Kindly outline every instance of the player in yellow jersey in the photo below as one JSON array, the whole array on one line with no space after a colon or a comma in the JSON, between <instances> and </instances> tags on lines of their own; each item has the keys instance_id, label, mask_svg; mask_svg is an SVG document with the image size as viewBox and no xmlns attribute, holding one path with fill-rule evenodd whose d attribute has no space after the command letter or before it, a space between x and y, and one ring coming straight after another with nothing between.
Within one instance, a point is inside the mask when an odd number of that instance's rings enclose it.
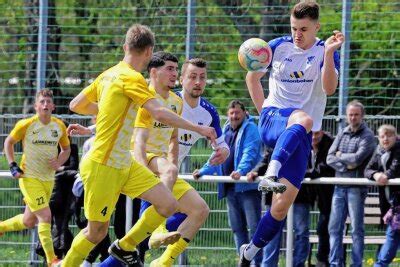
<instances>
[{"instance_id":1,"label":"player in yellow jersey","mask_svg":"<svg viewBox=\"0 0 400 267\"><path fill-rule=\"evenodd\" d=\"M0 233L23 230L23 229L32 228L38 223L38 234L43 247L48 265L58 261L54 251L51 233L51 212L49 206L49 202L54 184L55 172L59 167L63 165L70 155L70 144L64 123L60 120L52 116L55 106L53 102L53 94L51 90L44 89L37 92L34 107L37 114L30 118L20 120L6 139L4 145L5 154L9 164L11 173L14 178L19 179L19 184L26 206L24 213L16 216L0 223ZM14 154L14 145L20 141L23 143L23 152L22 159L19 166L15 161ZM58 145L62 149L58 154Z\"/></svg>"},{"instance_id":2,"label":"player in yellow jersey","mask_svg":"<svg viewBox=\"0 0 400 267\"><path fill-rule=\"evenodd\" d=\"M171 193L152 172L132 159L129 149L138 108L143 107L147 109L154 118L163 123L176 127L190 129L215 141L216 135L214 129L190 123L161 105L149 90L145 80L141 73L147 66L151 58L154 45L154 35L148 27L141 25L133 25L127 32L124 45L124 59L117 65L107 70L97 77L95 81L74 98L70 104L70 109L77 113L88 115L97 115L96 130L96 136L92 147L81 163L80 170L85 192L84 199L85 216L88 220L88 226L75 237L70 250L63 261L62 266L73 267L78 266L98 242L104 238L107 232L110 217L120 192L132 198L139 197L153 204L126 235L120 240L115 241L109 249L110 254L126 264L133 266L142 266L135 247L148 236L168 217L174 213L178 205ZM79 125L69 125L70 133L82 133L87 129Z\"/></svg>"},{"instance_id":3,"label":"player in yellow jersey","mask_svg":"<svg viewBox=\"0 0 400 267\"><path fill-rule=\"evenodd\" d=\"M156 260L152 262L151 266L172 266L174 261L186 248L208 216L209 212L208 206L198 193L185 181L181 179L177 179L178 171L178 156L179 150L178 137L178 129L163 124L156 120L153 120L149 113L146 109L140 108L135 124L134 154L136 160L146 166L157 175L159 175L164 184L172 190L174 196L178 201L178 211L187 215L187 216L176 232L170 232L167 236L167 240L160 240L160 244L165 241L164 245L170 243L164 253ZM150 78L150 89L155 91L157 99L166 107L181 115L183 106L182 99L170 90L174 88L178 73L178 61L176 57L169 53L163 52L157 52L153 56L148 67Z\"/></svg>"}]
</instances>

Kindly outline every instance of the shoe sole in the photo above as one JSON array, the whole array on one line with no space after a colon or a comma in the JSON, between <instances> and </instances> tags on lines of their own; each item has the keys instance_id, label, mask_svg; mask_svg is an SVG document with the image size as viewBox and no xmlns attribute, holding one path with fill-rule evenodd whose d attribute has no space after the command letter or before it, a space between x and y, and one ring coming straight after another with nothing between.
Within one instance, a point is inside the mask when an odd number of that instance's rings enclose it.
<instances>
[{"instance_id":1,"label":"shoe sole","mask_svg":"<svg viewBox=\"0 0 400 267\"><path fill-rule=\"evenodd\" d=\"M259 186L258 189L260 191L268 193L267 192L281 193L285 192L287 188L286 185L281 185L283 186L275 187L269 187Z\"/></svg>"},{"instance_id":2,"label":"shoe sole","mask_svg":"<svg viewBox=\"0 0 400 267\"><path fill-rule=\"evenodd\" d=\"M176 232L172 232L159 235L163 237L151 239L149 241L149 248L152 249L156 249L160 247L160 246L173 244L177 242L181 237L181 235L179 232L175 231Z\"/></svg>"}]
</instances>

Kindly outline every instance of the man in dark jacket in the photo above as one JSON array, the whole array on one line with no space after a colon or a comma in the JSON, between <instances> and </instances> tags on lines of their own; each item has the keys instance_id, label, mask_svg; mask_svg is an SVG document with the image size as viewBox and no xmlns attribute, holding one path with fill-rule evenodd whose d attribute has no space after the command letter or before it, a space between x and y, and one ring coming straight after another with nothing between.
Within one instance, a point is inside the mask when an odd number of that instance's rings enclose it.
<instances>
[{"instance_id":1,"label":"man in dark jacket","mask_svg":"<svg viewBox=\"0 0 400 267\"><path fill-rule=\"evenodd\" d=\"M317 228L317 232L319 240L317 254L316 256L318 261L316 267L329 266L329 236L328 227L331 209L332 199L334 189L334 185L328 184L319 184L312 187L315 191L317 198L317 204L320 213ZM322 131L313 132L312 145L312 150L310 159L309 168L305 176L313 179L323 177L334 177L335 171L326 162L328 152L333 142L333 139L329 133Z\"/></svg>"},{"instance_id":2,"label":"man in dark jacket","mask_svg":"<svg viewBox=\"0 0 400 267\"><path fill-rule=\"evenodd\" d=\"M366 178L376 181L380 186L379 189L379 197L380 201L381 215L384 216L391 206L397 206L400 204L399 200L400 186L386 186L389 179L398 178L400 177L400 141L396 142L397 138L396 128L391 125L383 125L379 127L378 132L379 144L376 149L364 172ZM391 228L390 224L388 224L386 232L386 239L385 243L381 248L376 262L374 267L388 266L396 255L396 253L400 244L400 232L396 229Z\"/></svg>"}]
</instances>

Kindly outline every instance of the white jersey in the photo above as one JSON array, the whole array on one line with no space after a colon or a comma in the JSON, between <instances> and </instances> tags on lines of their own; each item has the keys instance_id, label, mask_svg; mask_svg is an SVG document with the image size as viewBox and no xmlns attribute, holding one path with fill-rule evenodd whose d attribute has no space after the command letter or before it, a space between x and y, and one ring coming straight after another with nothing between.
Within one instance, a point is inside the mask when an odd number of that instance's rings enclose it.
<instances>
[{"instance_id":1,"label":"white jersey","mask_svg":"<svg viewBox=\"0 0 400 267\"><path fill-rule=\"evenodd\" d=\"M327 97L322 87L321 76L321 71L324 60L324 41L318 39L310 49L304 50L294 45L292 37L286 36L269 41L273 54L273 58L269 67L264 70L265 72L270 67L269 88L269 94L263 103L263 107L273 106L279 108L292 108L301 109L313 118L313 131L317 131L321 129L323 115L325 110ZM337 75L339 72L339 54L335 51L334 56L335 68Z\"/></svg>"},{"instance_id":2,"label":"white jersey","mask_svg":"<svg viewBox=\"0 0 400 267\"><path fill-rule=\"evenodd\" d=\"M183 101L183 108L181 116L185 119L195 124L209 126L214 128L216 132L217 136L216 142L218 147L222 146L229 148L226 144L222 132L220 125L220 119L216 109L213 105L206 100L200 96L198 105L194 108L190 107L186 102L183 97L183 91L177 93L177 95L181 97ZM204 137L196 132L186 130L180 128L178 131L179 153L178 161L180 165L184 159L189 153L191 148L199 139Z\"/></svg>"}]
</instances>

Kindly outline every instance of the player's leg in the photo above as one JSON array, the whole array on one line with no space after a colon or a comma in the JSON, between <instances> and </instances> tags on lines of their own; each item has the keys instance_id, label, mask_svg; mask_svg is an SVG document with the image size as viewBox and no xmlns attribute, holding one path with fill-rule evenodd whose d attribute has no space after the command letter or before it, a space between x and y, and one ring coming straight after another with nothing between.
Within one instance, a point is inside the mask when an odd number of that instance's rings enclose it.
<instances>
[{"instance_id":1,"label":"player's leg","mask_svg":"<svg viewBox=\"0 0 400 267\"><path fill-rule=\"evenodd\" d=\"M88 224L86 228L79 232L73 241L71 247L63 261L62 266L69 267L78 267L96 245L104 239L108 231L109 221L123 185L128 178L130 168L118 169L109 167L86 158L82 161L80 170L84 187L84 204L85 216L88 220Z\"/></svg>"},{"instance_id":2,"label":"player's leg","mask_svg":"<svg viewBox=\"0 0 400 267\"><path fill-rule=\"evenodd\" d=\"M183 188L189 188L184 185L190 186L184 181L179 179L174 187L182 188L182 192L183 191L187 190L180 198L178 194L179 202L179 211L187 215L187 217L179 227L177 232L181 233L181 237L177 242L173 244L168 246L166 250L156 262L152 263L151 267L152 266L172 266L174 261L187 247L207 218L209 213L209 208L207 204L201 197L196 190L192 188L189 190Z\"/></svg>"},{"instance_id":3,"label":"player's leg","mask_svg":"<svg viewBox=\"0 0 400 267\"><path fill-rule=\"evenodd\" d=\"M262 139L269 147L274 147L270 162L265 176L268 178L262 180L259 185L260 190L267 191L271 190L279 193L285 190L285 188L276 183L279 178L279 172L282 167L296 150L299 144L306 138L312 127L312 118L303 111L290 108L288 109L273 109L271 110L265 109L261 115L260 124L259 128Z\"/></svg>"},{"instance_id":4,"label":"player's leg","mask_svg":"<svg viewBox=\"0 0 400 267\"><path fill-rule=\"evenodd\" d=\"M158 175L165 186L172 191L172 189L177 179L178 174L178 170L177 166L168 161L166 158L160 157L156 156L158 157L153 157L149 162L148 166L151 171Z\"/></svg>"},{"instance_id":5,"label":"player's leg","mask_svg":"<svg viewBox=\"0 0 400 267\"><path fill-rule=\"evenodd\" d=\"M262 217L250 244L242 249L241 256L240 266L249 266L250 262L259 250L267 244L281 229L289 209L297 195L301 185L301 181L303 180L307 165L308 157L310 153L311 145L311 135L307 135L301 142L296 150L291 156L279 173L279 177L288 177L286 178L281 178L280 182L286 186L287 190L280 194L275 194L272 201L271 209Z\"/></svg>"},{"instance_id":6,"label":"player's leg","mask_svg":"<svg viewBox=\"0 0 400 267\"><path fill-rule=\"evenodd\" d=\"M122 193L132 198L138 197L151 203L153 205L146 209L138 221L122 239L117 242L121 249L125 251L134 251L137 245L147 237L163 222L176 211L178 204L176 200L168 189L161 183L159 178L150 171L150 170L134 161L130 171L130 177L123 187Z\"/></svg>"}]
</instances>

